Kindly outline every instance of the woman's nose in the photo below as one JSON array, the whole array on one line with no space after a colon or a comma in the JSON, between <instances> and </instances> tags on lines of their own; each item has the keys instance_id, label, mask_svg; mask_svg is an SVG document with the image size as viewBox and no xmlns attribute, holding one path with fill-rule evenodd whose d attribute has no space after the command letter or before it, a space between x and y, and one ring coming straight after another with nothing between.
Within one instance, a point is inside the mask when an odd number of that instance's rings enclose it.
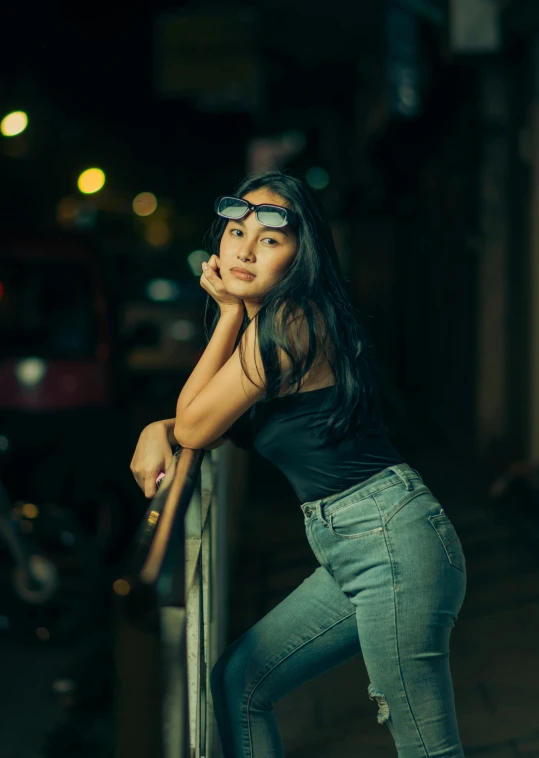
<instances>
[{"instance_id":1,"label":"woman's nose","mask_svg":"<svg viewBox=\"0 0 539 758\"><path fill-rule=\"evenodd\" d=\"M243 239L237 249L237 254L243 257L252 257L254 254L255 241L253 240Z\"/></svg>"}]
</instances>

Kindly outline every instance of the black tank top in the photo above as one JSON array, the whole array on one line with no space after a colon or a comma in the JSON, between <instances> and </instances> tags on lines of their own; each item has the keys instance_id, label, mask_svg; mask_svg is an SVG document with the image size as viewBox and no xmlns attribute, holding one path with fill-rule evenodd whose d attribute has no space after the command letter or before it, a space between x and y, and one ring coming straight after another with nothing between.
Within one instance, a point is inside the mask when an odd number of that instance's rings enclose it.
<instances>
[{"instance_id":1,"label":"black tank top","mask_svg":"<svg viewBox=\"0 0 539 758\"><path fill-rule=\"evenodd\" d=\"M240 447L255 450L275 465L288 479L301 503L312 501L343 491L388 467L405 461L394 447L383 429L358 437L354 428L334 447L327 446L314 431L325 424L331 412L321 410L321 405L333 386L275 398L268 402L256 404L233 424L224 436Z\"/></svg>"}]
</instances>

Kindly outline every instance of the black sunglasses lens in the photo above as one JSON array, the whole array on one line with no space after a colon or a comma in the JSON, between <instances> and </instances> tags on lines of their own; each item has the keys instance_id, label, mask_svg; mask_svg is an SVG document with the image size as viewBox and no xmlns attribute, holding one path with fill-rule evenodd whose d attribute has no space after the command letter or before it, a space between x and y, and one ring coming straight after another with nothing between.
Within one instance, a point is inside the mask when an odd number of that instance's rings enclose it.
<instances>
[{"instance_id":1,"label":"black sunglasses lens","mask_svg":"<svg viewBox=\"0 0 539 758\"><path fill-rule=\"evenodd\" d=\"M217 211L221 215L231 219L238 219L243 217L246 213L248 209L248 203L245 201L238 198L229 197L225 197L220 200Z\"/></svg>"},{"instance_id":2,"label":"black sunglasses lens","mask_svg":"<svg viewBox=\"0 0 539 758\"><path fill-rule=\"evenodd\" d=\"M270 206L263 206L263 205L258 208L257 217L260 223L266 226L277 227L285 226L288 222L287 211L283 207L283 209Z\"/></svg>"}]
</instances>

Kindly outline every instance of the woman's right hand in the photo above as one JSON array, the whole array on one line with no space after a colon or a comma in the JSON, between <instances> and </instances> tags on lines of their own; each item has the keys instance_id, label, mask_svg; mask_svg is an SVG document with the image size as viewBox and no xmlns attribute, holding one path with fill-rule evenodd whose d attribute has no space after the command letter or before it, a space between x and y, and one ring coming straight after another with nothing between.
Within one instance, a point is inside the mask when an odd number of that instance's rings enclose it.
<instances>
[{"instance_id":1,"label":"woman's right hand","mask_svg":"<svg viewBox=\"0 0 539 758\"><path fill-rule=\"evenodd\" d=\"M243 313L244 309L244 301L240 298L228 292L222 280L221 273L221 262L219 257L214 253L207 262L203 262L202 266L203 270L200 280L201 285L212 298L216 301L220 308L221 312L231 309L235 311L238 309Z\"/></svg>"},{"instance_id":2,"label":"woman's right hand","mask_svg":"<svg viewBox=\"0 0 539 758\"><path fill-rule=\"evenodd\" d=\"M141 433L130 465L130 469L137 483L147 498L153 498L157 491L156 478L161 471L166 472L172 458L172 450L167 437L167 430L163 423L159 421L152 423L145 427Z\"/></svg>"}]
</instances>

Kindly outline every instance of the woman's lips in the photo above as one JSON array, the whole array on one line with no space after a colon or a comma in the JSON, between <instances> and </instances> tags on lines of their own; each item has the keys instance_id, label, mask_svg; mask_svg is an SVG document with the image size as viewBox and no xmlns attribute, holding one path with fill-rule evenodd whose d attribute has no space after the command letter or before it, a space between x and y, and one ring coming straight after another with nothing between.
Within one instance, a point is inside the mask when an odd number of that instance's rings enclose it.
<instances>
[{"instance_id":1,"label":"woman's lips","mask_svg":"<svg viewBox=\"0 0 539 758\"><path fill-rule=\"evenodd\" d=\"M255 275L244 273L246 272L235 270L237 269L230 269L230 272L235 276L243 280L249 281L255 278Z\"/></svg>"}]
</instances>

